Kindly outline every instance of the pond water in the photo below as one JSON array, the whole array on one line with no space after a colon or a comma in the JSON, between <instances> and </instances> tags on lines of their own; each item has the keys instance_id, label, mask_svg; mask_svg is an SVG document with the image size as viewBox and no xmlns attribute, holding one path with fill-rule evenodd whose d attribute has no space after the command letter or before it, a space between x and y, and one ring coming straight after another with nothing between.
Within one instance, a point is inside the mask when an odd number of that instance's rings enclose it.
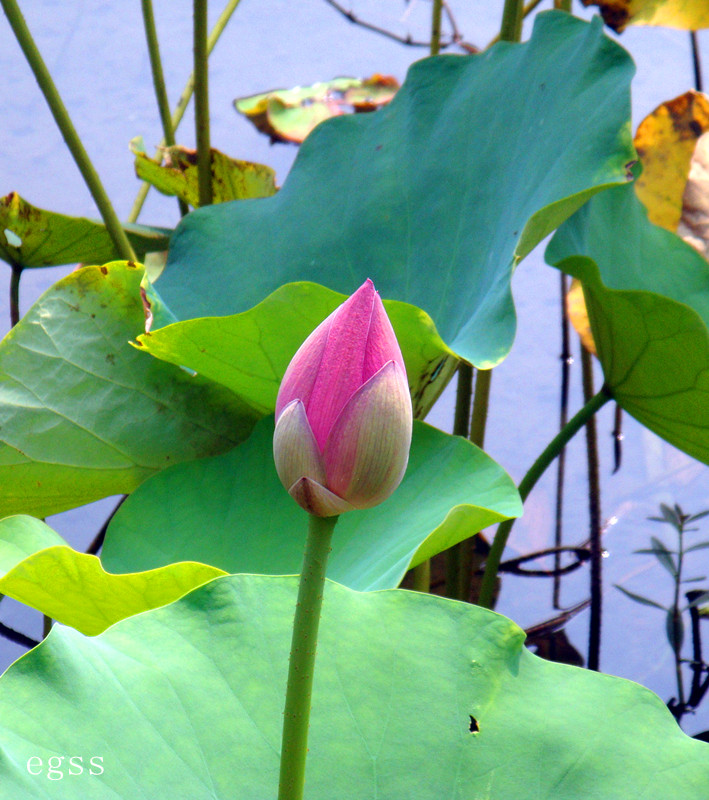
<instances>
[{"instance_id":1,"label":"pond water","mask_svg":"<svg viewBox=\"0 0 709 800\"><path fill-rule=\"evenodd\" d=\"M663 613L631 602L612 586L617 583L668 604L672 594L671 579L650 556L632 554L656 534L673 546L670 528L647 521L661 503L678 503L689 513L709 508L707 468L668 445L624 415L623 467L614 475L612 452L613 409L608 405L598 414L603 518L609 522L605 537L602 671L639 681L667 699L675 693L672 655L665 638ZM341 75L367 76L377 71L403 80L408 64L426 54L351 25L322 0L298 3L297 16L286 0L243 0L211 58L210 89L213 145L233 156L273 165L282 184L296 153L294 146L270 145L232 107L233 98L273 88L303 85ZM137 188L127 142L141 134L149 148L161 139L138 3L34 0L22 3L26 17L87 148L120 215L127 217ZM512 281L519 319L517 339L510 357L494 371L486 448L517 481L557 430L561 338L558 321L558 273L544 264L541 247L523 262ZM16 191L33 204L74 215L99 216L4 19L0 23L0 94L4 106L0 172L0 193ZM688 34L666 29L638 28L618 37L639 65L633 96L634 126L659 103L693 87ZM191 60L191 2L154 0L168 90L173 104L188 77ZM555 470L550 470L526 503L524 518L515 525L507 557L553 545ZM505 577L497 609L526 628L552 616L550 580ZM587 539L586 461L582 434L568 448L564 519L566 544L577 544ZM430 6L428 2L391 0L387 3L351 2L360 17L425 40ZM482 46L496 34L502 2L450 0L464 39ZM49 523L79 549L87 546L116 501L110 499L48 519ZM22 311L70 268L26 271L21 288ZM142 221L173 227L177 219L176 202L152 192L141 216ZM38 638L42 620L7 598L2 604L2 621ZM569 607L588 596L588 569L582 568L563 580L561 601ZM428 418L431 423L450 430L454 390L451 385ZM576 649L587 652L588 611L571 620L566 630ZM571 414L582 404L578 344L574 343L576 362L572 367ZM687 574L709 575L709 550L691 555ZM709 700L695 717L684 720L689 733L709 729ZM0 638L0 670L25 650ZM195 145L189 111L177 138L182 144ZM0 309L2 332L9 327L7 292L2 290ZM709 64L709 34L698 33L705 64ZM210 16L214 21L222 7L213 1ZM709 538L709 520L703 520L704 538ZM9 279L9 270L0 271L0 282Z\"/></svg>"}]
</instances>

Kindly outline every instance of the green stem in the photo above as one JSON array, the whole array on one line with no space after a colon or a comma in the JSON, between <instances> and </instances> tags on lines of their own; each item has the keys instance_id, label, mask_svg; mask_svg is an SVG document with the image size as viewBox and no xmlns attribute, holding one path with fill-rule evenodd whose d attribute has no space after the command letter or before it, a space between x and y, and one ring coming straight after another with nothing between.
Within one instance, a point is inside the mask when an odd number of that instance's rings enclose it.
<instances>
[{"instance_id":1,"label":"green stem","mask_svg":"<svg viewBox=\"0 0 709 800\"><path fill-rule=\"evenodd\" d=\"M563 448L585 423L587 419L596 413L612 396L609 389L604 385L598 393L594 395L554 438L537 459L521 481L518 488L521 497L524 501L541 476ZM501 557L514 522L514 518L501 523L498 527L487 559L478 604L484 607L492 607L492 603L497 575Z\"/></svg>"},{"instance_id":2,"label":"green stem","mask_svg":"<svg viewBox=\"0 0 709 800\"><path fill-rule=\"evenodd\" d=\"M213 201L211 163L208 76L207 23L207 0L194 0L194 63L195 85L195 112L199 200L200 206L210 205Z\"/></svg>"},{"instance_id":3,"label":"green stem","mask_svg":"<svg viewBox=\"0 0 709 800\"><path fill-rule=\"evenodd\" d=\"M505 2L500 30L500 41L520 42L521 34L523 15L523 5L522 0L505 0Z\"/></svg>"},{"instance_id":4,"label":"green stem","mask_svg":"<svg viewBox=\"0 0 709 800\"><path fill-rule=\"evenodd\" d=\"M163 131L163 140L167 146L175 146L175 139L159 48L152 3L152 0L142 0L142 9L144 25L150 60L154 87ZM188 206L182 199L178 198L179 209L182 216L188 213Z\"/></svg>"},{"instance_id":5,"label":"green stem","mask_svg":"<svg viewBox=\"0 0 709 800\"><path fill-rule=\"evenodd\" d=\"M467 438L469 431L472 392L473 370L472 365L461 361L458 367L458 378L454 419L453 434ZM466 599L460 596L464 582L464 572L466 559L465 554L467 539L446 550L446 596L455 599Z\"/></svg>"},{"instance_id":6,"label":"green stem","mask_svg":"<svg viewBox=\"0 0 709 800\"><path fill-rule=\"evenodd\" d=\"M46 615L43 615L43 638L47 637L51 631L53 622L52 618Z\"/></svg>"},{"instance_id":7,"label":"green stem","mask_svg":"<svg viewBox=\"0 0 709 800\"><path fill-rule=\"evenodd\" d=\"M19 289L21 276L23 269L20 265L12 264L11 268L10 287L10 316L11 326L13 327L18 323L20 318L19 297Z\"/></svg>"},{"instance_id":8,"label":"green stem","mask_svg":"<svg viewBox=\"0 0 709 800\"><path fill-rule=\"evenodd\" d=\"M281 755L278 800L301 800L303 796L312 690L318 632L320 619L327 561L329 556L333 531L338 518L309 516L309 527L304 556L294 620L285 705Z\"/></svg>"},{"instance_id":9,"label":"green stem","mask_svg":"<svg viewBox=\"0 0 709 800\"><path fill-rule=\"evenodd\" d=\"M542 0L531 0L523 7L522 14L522 19L526 18L537 6L541 4ZM501 37L499 33L488 43L485 49L487 49L496 43L500 41Z\"/></svg>"},{"instance_id":10,"label":"green stem","mask_svg":"<svg viewBox=\"0 0 709 800\"><path fill-rule=\"evenodd\" d=\"M483 449L488 412L492 370L478 370L476 379L470 433L470 440L479 447Z\"/></svg>"},{"instance_id":11,"label":"green stem","mask_svg":"<svg viewBox=\"0 0 709 800\"><path fill-rule=\"evenodd\" d=\"M207 50L210 55L229 20L239 4L240 0L229 0L210 33L207 44ZM173 131L177 130L194 92L195 80L195 74L192 72L179 100L171 119ZM139 216L151 186L149 182L143 182L135 200L128 218L128 222L135 222ZM162 147L166 145L164 138L159 146ZM160 154L159 148L155 156Z\"/></svg>"},{"instance_id":12,"label":"green stem","mask_svg":"<svg viewBox=\"0 0 709 800\"><path fill-rule=\"evenodd\" d=\"M571 11L571 0L554 0L554 9L561 10L570 13Z\"/></svg>"},{"instance_id":13,"label":"green stem","mask_svg":"<svg viewBox=\"0 0 709 800\"><path fill-rule=\"evenodd\" d=\"M15 36L32 70L64 139L100 212L101 216L119 254L124 259L134 261L136 257L132 247L95 170L64 105L54 83L21 13L16 0L0 0L5 13Z\"/></svg>"},{"instance_id":14,"label":"green stem","mask_svg":"<svg viewBox=\"0 0 709 800\"><path fill-rule=\"evenodd\" d=\"M440 51L442 11L443 5L442 0L433 0L432 20L431 31L430 56L438 55Z\"/></svg>"}]
</instances>

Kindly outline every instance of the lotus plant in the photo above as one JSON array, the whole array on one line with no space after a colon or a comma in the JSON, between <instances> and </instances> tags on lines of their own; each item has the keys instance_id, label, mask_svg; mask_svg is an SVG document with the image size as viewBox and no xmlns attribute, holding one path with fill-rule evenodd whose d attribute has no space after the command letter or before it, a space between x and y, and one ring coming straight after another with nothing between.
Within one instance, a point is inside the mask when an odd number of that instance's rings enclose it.
<instances>
[{"instance_id":1,"label":"lotus plant","mask_svg":"<svg viewBox=\"0 0 709 800\"><path fill-rule=\"evenodd\" d=\"M339 513L372 507L388 498L402 480L407 464L412 432L412 407L402 355L389 319L371 280L367 281L312 332L294 356L285 373L277 398L274 440L274 458L278 475L290 495L309 513L310 520L294 621L284 718L278 800L300 800L303 796L309 719L317 637L330 541Z\"/></svg>"}]
</instances>

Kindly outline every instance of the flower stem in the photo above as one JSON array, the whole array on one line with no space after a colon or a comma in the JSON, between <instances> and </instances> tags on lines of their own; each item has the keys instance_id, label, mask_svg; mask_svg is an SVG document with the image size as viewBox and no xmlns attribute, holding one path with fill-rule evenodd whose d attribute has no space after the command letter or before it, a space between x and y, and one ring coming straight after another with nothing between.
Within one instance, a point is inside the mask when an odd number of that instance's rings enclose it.
<instances>
[{"instance_id":1,"label":"flower stem","mask_svg":"<svg viewBox=\"0 0 709 800\"><path fill-rule=\"evenodd\" d=\"M56 87L15 0L0 0L1 4L15 36L33 72L47 103L65 141L99 210L107 230L120 256L127 260L136 261L136 256L125 232L115 212L66 109Z\"/></svg>"},{"instance_id":2,"label":"flower stem","mask_svg":"<svg viewBox=\"0 0 709 800\"><path fill-rule=\"evenodd\" d=\"M211 53L232 15L239 4L240 0L229 0L209 35L207 43L207 53ZM173 131L177 130L194 92L195 80L195 75L192 71L171 118ZM150 182L144 181L139 190L128 218L128 222L135 222L139 216L151 186ZM168 143L163 139L159 146L164 146Z\"/></svg>"},{"instance_id":3,"label":"flower stem","mask_svg":"<svg viewBox=\"0 0 709 800\"><path fill-rule=\"evenodd\" d=\"M284 716L278 800L302 800L303 796L312 689L319 626L327 562L331 547L331 540L337 517L318 517L310 514L308 531L294 620Z\"/></svg>"},{"instance_id":4,"label":"flower stem","mask_svg":"<svg viewBox=\"0 0 709 800\"><path fill-rule=\"evenodd\" d=\"M154 86L163 132L164 143L168 146L175 146L174 132L160 55L152 3L152 0L142 0L142 12ZM178 198L179 209L182 216L188 213L188 206L182 199Z\"/></svg>"},{"instance_id":5,"label":"flower stem","mask_svg":"<svg viewBox=\"0 0 709 800\"><path fill-rule=\"evenodd\" d=\"M564 446L572 438L591 416L597 412L612 396L610 390L604 385L598 393L594 395L554 438L537 459L521 481L518 488L521 497L524 501L536 483ZM496 579L502 554L513 525L514 519L503 521L498 527L486 563L478 604L484 607L492 607Z\"/></svg>"},{"instance_id":6,"label":"flower stem","mask_svg":"<svg viewBox=\"0 0 709 800\"><path fill-rule=\"evenodd\" d=\"M207 0L194 0L194 63L195 85L195 112L199 200L200 206L210 205L213 200L211 164L208 77L207 22Z\"/></svg>"}]
</instances>

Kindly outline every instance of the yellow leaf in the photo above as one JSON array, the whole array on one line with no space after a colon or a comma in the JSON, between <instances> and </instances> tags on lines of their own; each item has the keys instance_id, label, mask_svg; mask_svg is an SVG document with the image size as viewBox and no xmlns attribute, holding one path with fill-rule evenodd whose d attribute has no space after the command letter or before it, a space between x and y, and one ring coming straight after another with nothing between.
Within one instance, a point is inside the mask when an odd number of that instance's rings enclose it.
<instances>
[{"instance_id":1,"label":"yellow leaf","mask_svg":"<svg viewBox=\"0 0 709 800\"><path fill-rule=\"evenodd\" d=\"M578 334L584 347L594 355L597 355L596 347L593 338L584 298L582 285L579 280L574 278L566 297L566 308L567 314L572 325Z\"/></svg>"},{"instance_id":2,"label":"yellow leaf","mask_svg":"<svg viewBox=\"0 0 709 800\"><path fill-rule=\"evenodd\" d=\"M709 3L705 0L583 0L584 6L597 5L606 24L617 32L622 32L627 25L643 25L662 26L687 30L696 30L709 27Z\"/></svg>"},{"instance_id":3,"label":"yellow leaf","mask_svg":"<svg viewBox=\"0 0 709 800\"><path fill-rule=\"evenodd\" d=\"M648 210L649 219L654 223L674 232L677 228L682 212L683 197L689 173L691 160L699 137L709 129L709 98L701 93L690 91L659 106L641 122L635 136L634 143L643 166L643 172L636 182L636 190L639 198Z\"/></svg>"}]
</instances>

